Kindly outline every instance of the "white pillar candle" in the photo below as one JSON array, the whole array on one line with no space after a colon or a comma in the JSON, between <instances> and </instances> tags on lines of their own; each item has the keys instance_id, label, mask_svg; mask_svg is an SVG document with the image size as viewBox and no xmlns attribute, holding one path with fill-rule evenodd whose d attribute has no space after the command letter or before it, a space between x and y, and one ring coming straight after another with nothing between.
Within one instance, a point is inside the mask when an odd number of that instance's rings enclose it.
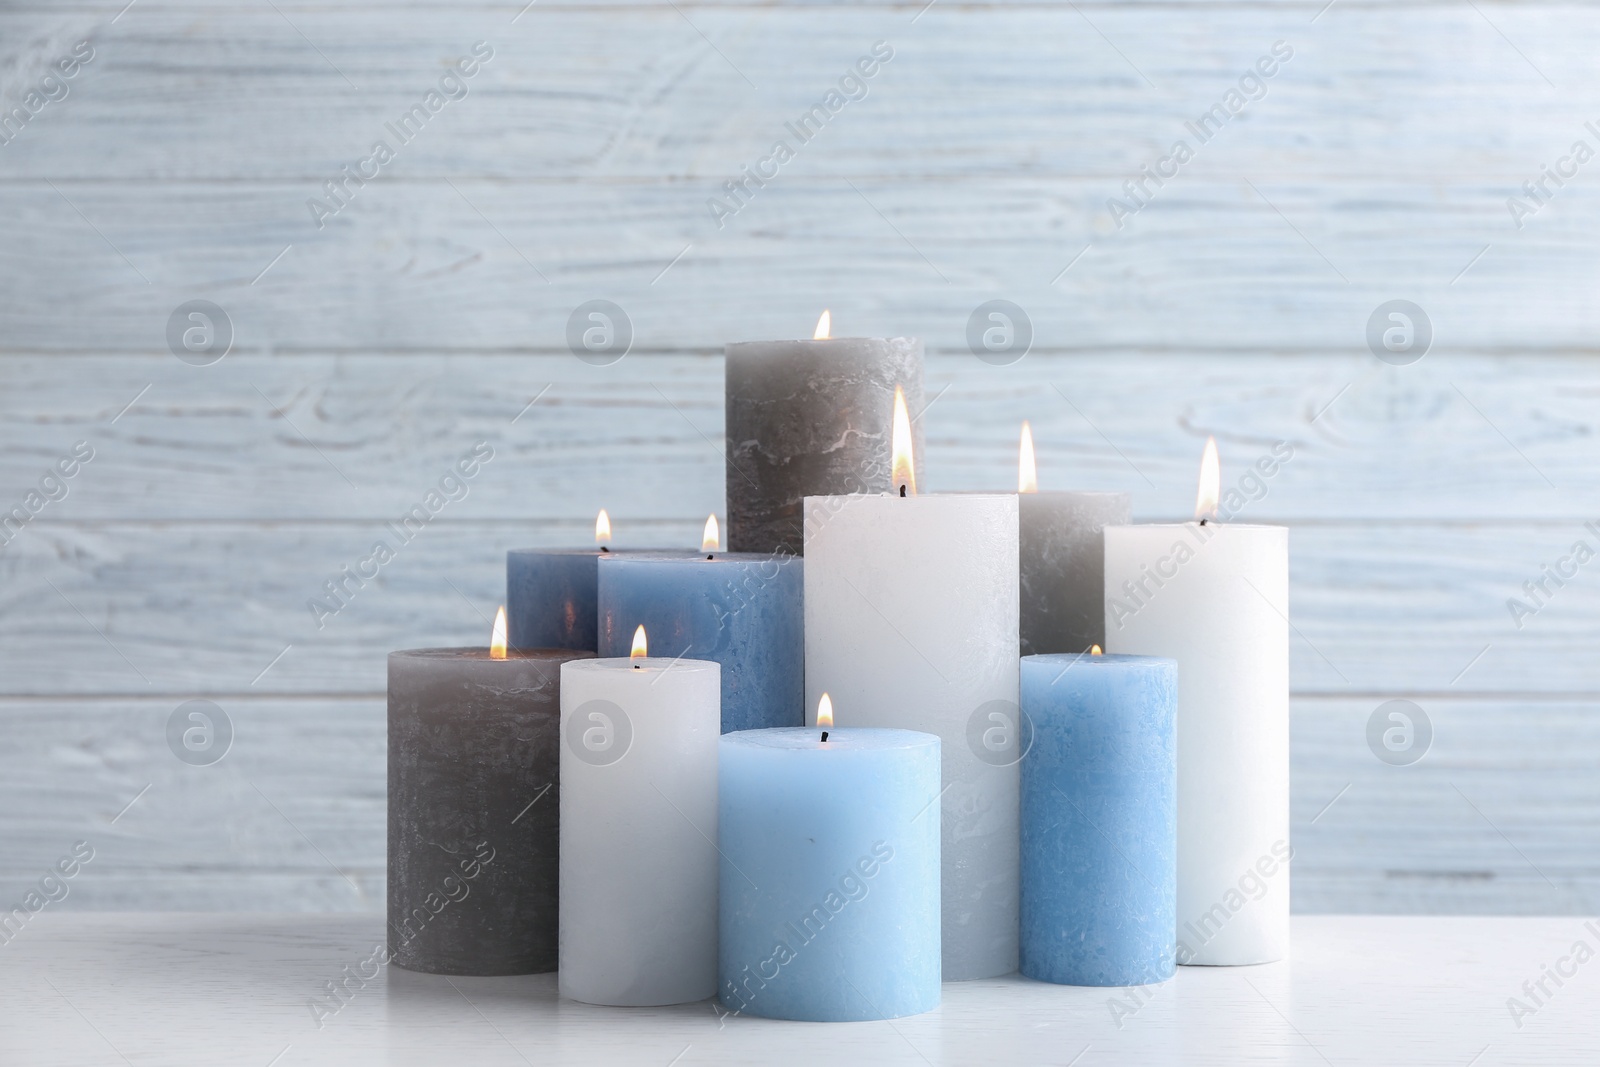
<instances>
[{"instance_id":1,"label":"white pillar candle","mask_svg":"<svg viewBox=\"0 0 1600 1067\"><path fill-rule=\"evenodd\" d=\"M1288 955L1290 879L1288 692L1288 530L1282 526L1220 524L1208 517L1205 522L1107 527L1105 531L1106 651L1170 657L1178 662L1178 798L1177 961L1185 964L1236 965L1270 962ZM1215 515L1217 479L1214 444L1209 442L1197 515Z\"/></svg>"},{"instance_id":2,"label":"white pillar candle","mask_svg":"<svg viewBox=\"0 0 1600 1067\"><path fill-rule=\"evenodd\" d=\"M942 963L944 980L967 980L1009 973L1017 967L1019 890L1018 767L1018 511L1016 494L864 495L806 498L805 512L806 707L814 709L825 689L864 726L918 730L938 734L942 742Z\"/></svg>"},{"instance_id":3,"label":"white pillar candle","mask_svg":"<svg viewBox=\"0 0 1600 1067\"><path fill-rule=\"evenodd\" d=\"M652 659L641 656L631 659L609 658L563 664L561 678L559 985L563 996L590 1003L639 1007L688 1002L709 998L716 992L718 898L717 813L718 739L720 735L720 667L715 661Z\"/></svg>"}]
</instances>

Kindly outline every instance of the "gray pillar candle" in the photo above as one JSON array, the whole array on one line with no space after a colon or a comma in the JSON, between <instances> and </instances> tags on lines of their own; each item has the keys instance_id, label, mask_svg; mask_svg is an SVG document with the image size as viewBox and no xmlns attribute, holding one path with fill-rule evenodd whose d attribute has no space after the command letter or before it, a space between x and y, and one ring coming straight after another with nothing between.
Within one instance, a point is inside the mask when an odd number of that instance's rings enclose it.
<instances>
[{"instance_id":1,"label":"gray pillar candle","mask_svg":"<svg viewBox=\"0 0 1600 1067\"><path fill-rule=\"evenodd\" d=\"M1019 493L1020 645L1022 655L1087 652L1092 645L1105 645L1104 528L1108 525L1125 525L1131 521L1130 496L1124 492L1049 492Z\"/></svg>"},{"instance_id":2,"label":"gray pillar candle","mask_svg":"<svg viewBox=\"0 0 1600 1067\"><path fill-rule=\"evenodd\" d=\"M835 339L734 343L726 346L725 403L728 548L734 552L768 553L803 550L802 509L804 497L891 492L890 449L892 404L896 385L902 387L910 414L917 416L924 407L922 342L914 338L841 338ZM922 431L920 419L912 423L916 479L922 481Z\"/></svg>"},{"instance_id":3,"label":"gray pillar candle","mask_svg":"<svg viewBox=\"0 0 1600 1067\"><path fill-rule=\"evenodd\" d=\"M390 949L394 963L412 970L449 975L506 975L554 971L558 956L559 737L559 665L594 654L575 650L511 650L504 659L492 659L487 648L443 648L393 652L388 659L388 916Z\"/></svg>"},{"instance_id":4,"label":"gray pillar candle","mask_svg":"<svg viewBox=\"0 0 1600 1067\"><path fill-rule=\"evenodd\" d=\"M1018 476L1019 501L1020 647L1022 655L1088 652L1094 645L1105 646L1104 527L1131 523L1130 495L1116 492L1039 492L1033 437L1030 424L1024 420L1020 437Z\"/></svg>"}]
</instances>

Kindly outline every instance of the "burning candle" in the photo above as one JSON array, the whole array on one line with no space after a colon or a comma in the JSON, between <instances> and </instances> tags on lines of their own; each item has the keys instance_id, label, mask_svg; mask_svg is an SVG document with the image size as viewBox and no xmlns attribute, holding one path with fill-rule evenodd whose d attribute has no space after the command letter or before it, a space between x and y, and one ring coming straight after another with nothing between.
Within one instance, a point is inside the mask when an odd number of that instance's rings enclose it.
<instances>
[{"instance_id":1,"label":"burning candle","mask_svg":"<svg viewBox=\"0 0 1600 1067\"><path fill-rule=\"evenodd\" d=\"M807 497L805 591L807 705L813 704L826 687L863 725L929 731L942 741L942 970L946 981L1003 975L1016 969L1018 945L1018 767L1022 752L1018 692L1018 499L1016 494L917 495L912 435L903 398L897 397L893 415L895 450L890 459L892 494Z\"/></svg>"},{"instance_id":2,"label":"burning candle","mask_svg":"<svg viewBox=\"0 0 1600 1067\"><path fill-rule=\"evenodd\" d=\"M1030 655L1021 660L1022 707L1032 727L1032 743L1021 765L1021 972L1029 977L1063 985L1123 986L1162 981L1174 975L1176 866L1176 756L1173 727L1177 696L1177 666L1171 659L1102 654L1096 645L1089 654Z\"/></svg>"},{"instance_id":3,"label":"burning candle","mask_svg":"<svg viewBox=\"0 0 1600 1067\"><path fill-rule=\"evenodd\" d=\"M909 338L832 338L830 313L824 311L812 340L733 343L725 348L726 488L730 550L741 552L799 554L803 548L802 506L806 496L886 492L890 487L882 458L890 444L890 401L898 386L918 412L923 406L923 349L920 340ZM912 425L918 458L921 452L921 427Z\"/></svg>"},{"instance_id":4,"label":"burning candle","mask_svg":"<svg viewBox=\"0 0 1600 1067\"><path fill-rule=\"evenodd\" d=\"M508 550L507 556L507 601L510 647L518 649L541 648L583 649L593 652L598 648L598 562L602 557L624 555L637 550L618 550L611 547L612 529L609 514L602 508L597 516L594 535L595 547L588 549L541 548Z\"/></svg>"},{"instance_id":5,"label":"burning candle","mask_svg":"<svg viewBox=\"0 0 1600 1067\"><path fill-rule=\"evenodd\" d=\"M821 696L815 727L727 733L720 742L720 1001L727 1012L804 1021L854 1021L905 1017L933 1009L940 1000L940 739L932 734L896 729L833 728L831 698Z\"/></svg>"},{"instance_id":6,"label":"burning candle","mask_svg":"<svg viewBox=\"0 0 1600 1067\"><path fill-rule=\"evenodd\" d=\"M1194 523L1113 526L1106 529L1106 625L1108 650L1172 658L1178 663L1177 754L1178 764L1177 959L1180 964L1240 965L1274 961L1287 956L1289 931L1288 534L1286 527L1216 522L1221 473L1214 440L1207 440Z\"/></svg>"},{"instance_id":7,"label":"burning candle","mask_svg":"<svg viewBox=\"0 0 1600 1067\"><path fill-rule=\"evenodd\" d=\"M671 1004L705 999L715 993L717 961L717 741L720 734L719 664L702 660L649 658L647 631L637 629L631 656L564 663L561 674L560 991L569 998L596 1004L639 1006Z\"/></svg>"},{"instance_id":8,"label":"burning candle","mask_svg":"<svg viewBox=\"0 0 1600 1067\"><path fill-rule=\"evenodd\" d=\"M506 650L504 609L499 611L490 648L436 648L393 652L388 659L388 918L393 961L411 970L457 975L503 975L554 971L557 961L559 671L563 663L592 654L573 650Z\"/></svg>"},{"instance_id":9,"label":"burning candle","mask_svg":"<svg viewBox=\"0 0 1600 1067\"><path fill-rule=\"evenodd\" d=\"M635 627L644 625L659 657L687 656L721 663L722 732L799 725L804 722L804 648L801 558L777 554L719 552L717 516L708 517L700 555L637 552L603 559L599 567L599 655L626 655Z\"/></svg>"},{"instance_id":10,"label":"burning candle","mask_svg":"<svg viewBox=\"0 0 1600 1067\"><path fill-rule=\"evenodd\" d=\"M1105 642L1104 527L1129 523L1131 516L1130 496L1121 492L1039 491L1031 425L1023 422L1019 452L1020 620L1020 646L1023 654L1078 653Z\"/></svg>"}]
</instances>

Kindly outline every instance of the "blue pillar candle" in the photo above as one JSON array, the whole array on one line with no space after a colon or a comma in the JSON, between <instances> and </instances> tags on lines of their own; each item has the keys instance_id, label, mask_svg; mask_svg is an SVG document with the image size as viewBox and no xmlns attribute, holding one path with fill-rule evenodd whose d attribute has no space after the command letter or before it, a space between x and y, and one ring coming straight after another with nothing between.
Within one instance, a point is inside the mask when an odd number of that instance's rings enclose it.
<instances>
[{"instance_id":1,"label":"blue pillar candle","mask_svg":"<svg viewBox=\"0 0 1600 1067\"><path fill-rule=\"evenodd\" d=\"M596 651L598 640L598 560L639 550L614 550L607 545L612 536L609 516L602 508L595 523L595 548L539 548L510 550L507 554L507 584L505 604L508 617L508 647L515 649L545 648Z\"/></svg>"},{"instance_id":2,"label":"blue pillar candle","mask_svg":"<svg viewBox=\"0 0 1600 1067\"><path fill-rule=\"evenodd\" d=\"M517 549L508 551L506 599L509 647L516 649L548 648L595 651L597 644L597 563L605 551L598 548L582 549Z\"/></svg>"},{"instance_id":3,"label":"blue pillar candle","mask_svg":"<svg viewBox=\"0 0 1600 1067\"><path fill-rule=\"evenodd\" d=\"M941 969L940 863L940 741L936 735L897 729L840 729L821 742L818 728L793 728L730 733L720 738L718 835L721 854L718 989L722 1006L728 1013L801 1021L857 1021L903 1017L928 1011L939 1004Z\"/></svg>"},{"instance_id":4,"label":"blue pillar candle","mask_svg":"<svg viewBox=\"0 0 1600 1067\"><path fill-rule=\"evenodd\" d=\"M684 655L722 665L721 732L802 725L804 721L804 632L802 560L796 556L710 552L695 555L634 552L602 560L599 566L599 654L603 657L628 656L635 629L642 624L648 632L652 656L670 658Z\"/></svg>"},{"instance_id":5,"label":"blue pillar candle","mask_svg":"<svg viewBox=\"0 0 1600 1067\"><path fill-rule=\"evenodd\" d=\"M1123 986L1165 981L1175 973L1176 929L1176 752L1174 730L1178 669L1175 660L1132 655L1046 654L1021 658L1021 708L1032 728L1032 743L1021 763L1021 972L1028 977L1052 983L1091 986Z\"/></svg>"}]
</instances>

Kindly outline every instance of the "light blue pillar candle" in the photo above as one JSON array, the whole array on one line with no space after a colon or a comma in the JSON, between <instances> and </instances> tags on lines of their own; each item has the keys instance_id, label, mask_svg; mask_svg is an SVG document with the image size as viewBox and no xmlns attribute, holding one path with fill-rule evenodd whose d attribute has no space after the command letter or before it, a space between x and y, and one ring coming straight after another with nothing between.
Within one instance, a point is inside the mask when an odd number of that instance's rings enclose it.
<instances>
[{"instance_id":1,"label":"light blue pillar candle","mask_svg":"<svg viewBox=\"0 0 1600 1067\"><path fill-rule=\"evenodd\" d=\"M1028 977L1052 983L1091 986L1123 986L1165 981L1175 973L1176 923L1176 752L1174 730L1178 669L1175 660L1132 655L1047 654L1021 659L1021 708L1032 729L1032 743L1021 763L1021 972Z\"/></svg>"},{"instance_id":2,"label":"light blue pillar candle","mask_svg":"<svg viewBox=\"0 0 1600 1067\"><path fill-rule=\"evenodd\" d=\"M906 730L849 728L831 731L825 743L815 727L735 732L721 737L718 832L721 851L718 996L726 1012L802 1021L858 1021L918 1015L939 1005L941 972L940 857L940 739L935 735Z\"/></svg>"},{"instance_id":3,"label":"light blue pillar candle","mask_svg":"<svg viewBox=\"0 0 1600 1067\"><path fill-rule=\"evenodd\" d=\"M598 568L599 654L603 657L628 657L636 627L645 626L651 656L668 659L679 656L718 662L722 667L721 732L802 725L804 721L804 630L802 560L795 556L710 551L699 554L633 552L602 559Z\"/></svg>"}]
</instances>

